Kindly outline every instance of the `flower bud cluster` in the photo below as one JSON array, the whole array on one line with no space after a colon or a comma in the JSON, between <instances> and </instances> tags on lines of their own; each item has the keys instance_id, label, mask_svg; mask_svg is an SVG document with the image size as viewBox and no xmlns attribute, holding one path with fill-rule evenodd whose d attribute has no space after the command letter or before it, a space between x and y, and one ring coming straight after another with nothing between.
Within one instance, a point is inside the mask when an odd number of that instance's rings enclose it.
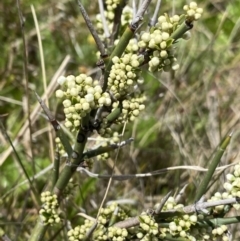
<instances>
[{"instance_id":1,"label":"flower bud cluster","mask_svg":"<svg viewBox=\"0 0 240 241\"><path fill-rule=\"evenodd\" d=\"M229 194L228 198L233 197L240 197L240 163L239 163L234 166L234 170L233 173L228 173L226 176L227 182L225 182L223 186L228 194ZM233 207L238 210L239 208L240 210L240 204L234 204Z\"/></svg>"},{"instance_id":2,"label":"flower bud cluster","mask_svg":"<svg viewBox=\"0 0 240 241\"><path fill-rule=\"evenodd\" d=\"M159 28L155 27L149 32L145 32L141 33L140 41L138 42L138 46L143 49L148 49L152 51L152 53L150 56L150 60L148 63L149 67L149 71L153 72L162 70L167 71L171 69L176 70L177 70L179 66L176 62L176 58L174 56L173 48L172 46L173 40L170 36L174 25L172 23L168 22L170 18L166 18L165 16L161 16L158 19L159 23L158 21ZM165 23L169 27L163 27Z\"/></svg>"},{"instance_id":3,"label":"flower bud cluster","mask_svg":"<svg viewBox=\"0 0 240 241\"><path fill-rule=\"evenodd\" d=\"M122 113L119 117L116 122L121 123L125 122L126 121L134 121L139 115L141 111L145 109L145 105L143 104L145 101L147 96L141 95L139 96L138 96L131 98L130 97L122 101ZM113 105L113 111L119 106L119 102L114 102Z\"/></svg>"},{"instance_id":4,"label":"flower bud cluster","mask_svg":"<svg viewBox=\"0 0 240 241\"><path fill-rule=\"evenodd\" d=\"M86 219L85 218L84 224L80 226L76 226L76 227L68 231L67 236L68 236L68 240L71 241L76 241L85 240L87 232L89 231L94 224L94 221ZM101 240L105 240L107 239L103 239Z\"/></svg>"},{"instance_id":5,"label":"flower bud cluster","mask_svg":"<svg viewBox=\"0 0 240 241\"><path fill-rule=\"evenodd\" d=\"M175 236L185 238L188 240L192 240L193 236L191 232L197 222L198 219L196 215L189 215L185 214L185 215L174 218L169 224L169 228L161 228L159 231L159 235L162 239L163 238L169 233L173 236ZM174 198L175 197L169 197L163 208L164 212L165 211L184 208L183 207L185 206L182 204L177 204ZM157 209L158 203L155 208Z\"/></svg>"},{"instance_id":6,"label":"flower bud cluster","mask_svg":"<svg viewBox=\"0 0 240 241\"><path fill-rule=\"evenodd\" d=\"M107 11L112 11L117 8L117 6L120 2L120 0L105 0L105 4L106 4Z\"/></svg>"},{"instance_id":7,"label":"flower bud cluster","mask_svg":"<svg viewBox=\"0 0 240 241\"><path fill-rule=\"evenodd\" d=\"M138 238L143 241L152 240L152 238L157 236L158 234L158 225L155 221L155 219L151 216L144 212L138 217L140 222L140 228L137 234L137 238Z\"/></svg>"},{"instance_id":8,"label":"flower bud cluster","mask_svg":"<svg viewBox=\"0 0 240 241\"><path fill-rule=\"evenodd\" d=\"M110 223L113 218L115 222L121 221L127 218L128 217L124 211L116 204L118 203L113 203L106 208L102 208L100 214L98 218L98 223L97 227L92 234L93 240L99 241L106 240L123 241L126 240L126 239L128 235L128 231L124 228L118 228L111 225ZM89 231L93 226L94 225L94 221L89 220L85 219L84 224L68 231L68 239L71 241L75 241L86 240L86 236ZM111 227L106 227L109 225Z\"/></svg>"},{"instance_id":9,"label":"flower bud cluster","mask_svg":"<svg viewBox=\"0 0 240 241\"><path fill-rule=\"evenodd\" d=\"M120 97L132 92L133 90L134 85L136 85L137 81L137 68L140 64L137 54L127 53L120 58L116 56L112 59L113 64L108 78L108 87L112 94L113 94L114 98L119 99Z\"/></svg>"},{"instance_id":10,"label":"flower bud cluster","mask_svg":"<svg viewBox=\"0 0 240 241\"><path fill-rule=\"evenodd\" d=\"M179 236L183 238L189 238L192 236L189 231L190 231L191 227L197 223L197 216L195 215L188 215L186 214L182 216L174 219L174 221L170 222L169 225L169 230L171 235L175 236Z\"/></svg>"},{"instance_id":11,"label":"flower bud cluster","mask_svg":"<svg viewBox=\"0 0 240 241\"><path fill-rule=\"evenodd\" d=\"M164 205L163 210L166 211L170 210L183 208L185 206L182 204L177 204L174 198L175 197L170 196Z\"/></svg>"},{"instance_id":12,"label":"flower bud cluster","mask_svg":"<svg viewBox=\"0 0 240 241\"><path fill-rule=\"evenodd\" d=\"M105 225L110 219L114 219L114 222L121 221L127 218L128 218L128 216L125 212L117 203L114 202L105 208L102 208L100 212L100 215L98 219L99 223L102 223L100 224Z\"/></svg>"},{"instance_id":13,"label":"flower bud cluster","mask_svg":"<svg viewBox=\"0 0 240 241\"><path fill-rule=\"evenodd\" d=\"M202 12L203 14L203 9L198 7L196 2L190 2L190 4L189 5L185 5L183 8L186 12L186 16L187 20L191 21L195 21L201 18Z\"/></svg>"},{"instance_id":14,"label":"flower bud cluster","mask_svg":"<svg viewBox=\"0 0 240 241\"><path fill-rule=\"evenodd\" d=\"M221 240L225 241L229 241L231 240L229 236L228 238L227 232L227 228L228 229L226 225L222 225L212 230L213 238L213 240L218 240L216 239L221 238Z\"/></svg>"},{"instance_id":15,"label":"flower bud cluster","mask_svg":"<svg viewBox=\"0 0 240 241\"><path fill-rule=\"evenodd\" d=\"M224 199L229 198L229 194L226 192L223 193L217 192L208 200L208 202L220 200ZM218 214L222 213L222 212L224 209L224 205L219 205L212 208L214 214Z\"/></svg>"},{"instance_id":16,"label":"flower bud cluster","mask_svg":"<svg viewBox=\"0 0 240 241\"><path fill-rule=\"evenodd\" d=\"M234 166L234 168L233 173L228 173L226 176L227 182L224 183L223 186L228 194L228 198L235 197L240 197L240 162ZM233 207L238 210L240 209L240 204L233 204Z\"/></svg>"},{"instance_id":17,"label":"flower bud cluster","mask_svg":"<svg viewBox=\"0 0 240 241\"><path fill-rule=\"evenodd\" d=\"M116 241L122 241L126 240L127 236L128 236L128 232L127 229L123 228L119 228L113 226L108 228L108 232L107 237L108 235L109 240Z\"/></svg>"},{"instance_id":18,"label":"flower bud cluster","mask_svg":"<svg viewBox=\"0 0 240 241\"><path fill-rule=\"evenodd\" d=\"M41 220L45 225L50 224L59 223L61 220L58 213L58 204L57 195L53 195L48 191L41 193L41 202L43 203L42 207L39 212Z\"/></svg>"},{"instance_id":19,"label":"flower bud cluster","mask_svg":"<svg viewBox=\"0 0 240 241\"><path fill-rule=\"evenodd\" d=\"M73 131L78 129L81 123L81 119L87 115L92 110L102 106L111 106L111 100L110 95L106 92L103 93L102 89L97 80L94 80L90 77L84 74L80 74L80 75L76 77L72 75L65 77L61 76L58 80L58 82L62 87L62 91L60 88L56 92L56 97L63 99L64 112L66 117L65 126Z\"/></svg>"}]
</instances>

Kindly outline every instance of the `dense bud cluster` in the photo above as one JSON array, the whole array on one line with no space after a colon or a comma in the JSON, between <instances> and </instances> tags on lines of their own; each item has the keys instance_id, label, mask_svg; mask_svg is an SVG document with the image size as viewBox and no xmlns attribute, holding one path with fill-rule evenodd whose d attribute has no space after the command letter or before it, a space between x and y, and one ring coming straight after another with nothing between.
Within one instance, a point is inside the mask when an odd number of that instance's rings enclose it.
<instances>
[{"instance_id":1,"label":"dense bud cluster","mask_svg":"<svg viewBox=\"0 0 240 241\"><path fill-rule=\"evenodd\" d=\"M167 71L171 69L176 70L178 69L178 66L176 62L176 58L174 56L173 48L172 46L173 40L170 35L172 31L174 25L173 24L168 22L167 20L171 21L169 20L171 19L164 17L166 16L160 16L158 19L158 24L148 32L142 32L141 35L139 43L138 41L138 46L143 49L148 49L152 51L152 54L148 57L150 57L150 61L148 63L149 67L149 71L153 72L162 70ZM165 24L169 27L164 27L164 23Z\"/></svg>"},{"instance_id":2,"label":"dense bud cluster","mask_svg":"<svg viewBox=\"0 0 240 241\"><path fill-rule=\"evenodd\" d=\"M224 183L224 187L227 193L228 193L228 197L240 197L240 163L236 165L235 164L233 173L228 173L226 176L227 182ZM234 204L233 207L238 210L239 208L240 210L240 204Z\"/></svg>"},{"instance_id":3,"label":"dense bud cluster","mask_svg":"<svg viewBox=\"0 0 240 241\"><path fill-rule=\"evenodd\" d=\"M81 123L81 119L87 115L90 111L99 107L106 106L111 106L111 99L108 93L106 92L103 93L101 86L99 85L99 81L95 80L88 76L84 74L80 74L80 75L76 77L72 75L65 77L61 76L58 80L58 83L62 86L62 90L60 89L56 91L56 97L63 99L64 112L66 117L65 126L73 131L78 129Z\"/></svg>"},{"instance_id":4,"label":"dense bud cluster","mask_svg":"<svg viewBox=\"0 0 240 241\"><path fill-rule=\"evenodd\" d=\"M184 215L173 218L175 219L170 219L169 228L161 228L160 231L160 237L163 238L168 234L170 233L173 237L179 237L186 238L186 240L192 240L193 236L191 232L196 224L198 219L196 215L190 215L184 214ZM169 197L163 208L164 211L180 209L184 207L184 205L182 204L177 204L174 198L175 197Z\"/></svg>"},{"instance_id":5,"label":"dense bud cluster","mask_svg":"<svg viewBox=\"0 0 240 241\"><path fill-rule=\"evenodd\" d=\"M112 226L111 225L118 221L124 220L128 217L124 211L116 204L118 203L112 203L112 204L105 208L101 209L100 215L98 219L98 224L92 235L93 239L94 240L98 241L107 240L120 241L124 241L128 235L128 231L124 228L120 228ZM86 236L89 231L93 226L95 221L91 221L86 219L83 225L75 227L75 228L68 231L68 239L71 241L75 241L86 240Z\"/></svg>"},{"instance_id":6,"label":"dense bud cluster","mask_svg":"<svg viewBox=\"0 0 240 241\"><path fill-rule=\"evenodd\" d=\"M43 203L42 207L39 212L41 220L45 225L50 224L59 223L61 220L58 213L58 204L57 195L53 195L48 191L41 193L41 202Z\"/></svg>"},{"instance_id":7,"label":"dense bud cluster","mask_svg":"<svg viewBox=\"0 0 240 241\"><path fill-rule=\"evenodd\" d=\"M107 10L110 11L112 11L117 8L117 6L120 2L120 0L106 0L105 2Z\"/></svg>"},{"instance_id":8,"label":"dense bud cluster","mask_svg":"<svg viewBox=\"0 0 240 241\"><path fill-rule=\"evenodd\" d=\"M202 12L203 14L203 9L198 7L196 2L190 2L190 4L189 5L185 5L183 8L186 12L186 16L187 20L194 21L195 21L201 18Z\"/></svg>"},{"instance_id":9,"label":"dense bud cluster","mask_svg":"<svg viewBox=\"0 0 240 241\"><path fill-rule=\"evenodd\" d=\"M170 210L183 208L185 206L182 204L177 204L174 197L170 196L172 197L169 197L163 208L163 211L167 211Z\"/></svg>"},{"instance_id":10,"label":"dense bud cluster","mask_svg":"<svg viewBox=\"0 0 240 241\"><path fill-rule=\"evenodd\" d=\"M221 200L224 199L229 198L229 194L226 192L223 193L217 192L208 200L208 202ZM212 210L214 214L218 214L222 213L222 212L224 209L224 205L219 205L214 207L213 206Z\"/></svg>"},{"instance_id":11,"label":"dense bud cluster","mask_svg":"<svg viewBox=\"0 0 240 241\"><path fill-rule=\"evenodd\" d=\"M84 240L86 236L88 230L94 225L94 221L93 221L86 219L85 218L84 224L80 226L78 226L68 231L67 236L68 234L68 240L71 241L77 241Z\"/></svg>"},{"instance_id":12,"label":"dense bud cluster","mask_svg":"<svg viewBox=\"0 0 240 241\"><path fill-rule=\"evenodd\" d=\"M107 235L110 240L115 241L122 241L126 240L127 235L128 237L128 233L127 229L123 228L114 227L113 225L113 227L109 227L108 230L108 235Z\"/></svg>"},{"instance_id":13,"label":"dense bud cluster","mask_svg":"<svg viewBox=\"0 0 240 241\"><path fill-rule=\"evenodd\" d=\"M110 220L113 220L109 222L111 222L115 223L115 222L123 220L127 218L128 218L128 216L125 212L117 203L113 202L113 203L106 207L101 209L99 219L98 219L100 223L104 225L105 224Z\"/></svg>"},{"instance_id":14,"label":"dense bud cluster","mask_svg":"<svg viewBox=\"0 0 240 241\"><path fill-rule=\"evenodd\" d=\"M122 123L127 120L130 121L134 121L136 117L138 117L141 111L145 109L145 105L143 104L146 99L147 98L143 95L141 96L140 94L140 96L133 98L127 98L121 103L122 107L122 113L117 120L120 123ZM113 105L113 110L112 110L113 112L115 108L119 107L120 102L114 102Z\"/></svg>"},{"instance_id":15,"label":"dense bud cluster","mask_svg":"<svg viewBox=\"0 0 240 241\"><path fill-rule=\"evenodd\" d=\"M145 241L152 240L152 238L156 237L158 233L158 225L155 221L154 218L146 213L142 213L138 218L139 218L140 224L139 226L140 228L137 234L137 236L140 240Z\"/></svg>"},{"instance_id":16,"label":"dense bud cluster","mask_svg":"<svg viewBox=\"0 0 240 241\"><path fill-rule=\"evenodd\" d=\"M120 58L116 56L112 59L113 64L108 78L108 87L109 89L116 99L119 99L120 97L132 92L134 86L137 82L137 68L140 64L138 59L138 55L136 54L128 53L130 54L125 54Z\"/></svg>"},{"instance_id":17,"label":"dense bud cluster","mask_svg":"<svg viewBox=\"0 0 240 241\"><path fill-rule=\"evenodd\" d=\"M174 219L173 221L169 223L169 227L170 233L172 236L179 236L185 238L192 238L192 236L189 231L190 231L191 227L195 225L197 221L197 217L196 215L192 215L190 216L186 214L182 216Z\"/></svg>"},{"instance_id":18,"label":"dense bud cluster","mask_svg":"<svg viewBox=\"0 0 240 241\"><path fill-rule=\"evenodd\" d=\"M226 225L222 225L212 230L213 238L212 240L218 240L216 239L221 238L221 240L225 241L229 241L230 239L228 235L227 234L227 229L228 229Z\"/></svg>"}]
</instances>

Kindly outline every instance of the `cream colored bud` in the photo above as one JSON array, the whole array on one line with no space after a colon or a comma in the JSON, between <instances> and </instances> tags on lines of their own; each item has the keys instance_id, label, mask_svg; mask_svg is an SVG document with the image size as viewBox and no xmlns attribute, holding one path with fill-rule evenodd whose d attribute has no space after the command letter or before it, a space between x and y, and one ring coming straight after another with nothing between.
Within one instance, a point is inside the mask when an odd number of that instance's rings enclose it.
<instances>
[{"instance_id":1,"label":"cream colored bud","mask_svg":"<svg viewBox=\"0 0 240 241\"><path fill-rule=\"evenodd\" d=\"M146 32L142 34L141 39L143 41L146 43L149 42L151 38L150 33Z\"/></svg>"},{"instance_id":2,"label":"cream colored bud","mask_svg":"<svg viewBox=\"0 0 240 241\"><path fill-rule=\"evenodd\" d=\"M68 99L67 99L63 101L63 106L66 108L71 106L71 101Z\"/></svg>"},{"instance_id":3,"label":"cream colored bud","mask_svg":"<svg viewBox=\"0 0 240 241\"><path fill-rule=\"evenodd\" d=\"M120 61L119 57L115 56L112 58L112 62L115 64L120 62Z\"/></svg>"},{"instance_id":4,"label":"cream colored bud","mask_svg":"<svg viewBox=\"0 0 240 241\"><path fill-rule=\"evenodd\" d=\"M110 106L112 102L110 98L105 98L105 106Z\"/></svg>"},{"instance_id":5,"label":"cream colored bud","mask_svg":"<svg viewBox=\"0 0 240 241\"><path fill-rule=\"evenodd\" d=\"M86 111L87 111L91 108L90 107L89 103L86 102L82 104L82 109Z\"/></svg>"},{"instance_id":6,"label":"cream colored bud","mask_svg":"<svg viewBox=\"0 0 240 241\"><path fill-rule=\"evenodd\" d=\"M168 39L170 35L166 32L163 32L162 34L162 38L164 41Z\"/></svg>"},{"instance_id":7,"label":"cream colored bud","mask_svg":"<svg viewBox=\"0 0 240 241\"><path fill-rule=\"evenodd\" d=\"M77 88L71 88L70 91L70 95L73 96L77 96L78 95L78 91Z\"/></svg>"},{"instance_id":8,"label":"cream colored bud","mask_svg":"<svg viewBox=\"0 0 240 241\"><path fill-rule=\"evenodd\" d=\"M66 121L65 124L66 127L68 128L72 127L72 123L70 121Z\"/></svg>"},{"instance_id":9,"label":"cream colored bud","mask_svg":"<svg viewBox=\"0 0 240 241\"><path fill-rule=\"evenodd\" d=\"M131 64L134 68L138 67L140 63L138 63L140 62L136 60L133 60L132 59Z\"/></svg>"},{"instance_id":10,"label":"cream colored bud","mask_svg":"<svg viewBox=\"0 0 240 241\"><path fill-rule=\"evenodd\" d=\"M161 16L158 18L158 22L161 23L166 22L166 17L165 16Z\"/></svg>"},{"instance_id":11,"label":"cream colored bud","mask_svg":"<svg viewBox=\"0 0 240 241\"><path fill-rule=\"evenodd\" d=\"M160 45L161 49L165 49L167 46L166 42L164 41L160 43Z\"/></svg>"},{"instance_id":12,"label":"cream colored bud","mask_svg":"<svg viewBox=\"0 0 240 241\"><path fill-rule=\"evenodd\" d=\"M85 78L85 83L90 86L92 85L93 81L93 79L89 76Z\"/></svg>"},{"instance_id":13,"label":"cream colored bud","mask_svg":"<svg viewBox=\"0 0 240 241\"><path fill-rule=\"evenodd\" d=\"M63 85L66 81L67 80L66 77L62 76L60 76L57 80L57 81L59 85Z\"/></svg>"},{"instance_id":14,"label":"cream colored bud","mask_svg":"<svg viewBox=\"0 0 240 241\"><path fill-rule=\"evenodd\" d=\"M62 98L64 96L64 92L63 91L59 89L60 90L57 90L55 94L57 98Z\"/></svg>"},{"instance_id":15,"label":"cream colored bud","mask_svg":"<svg viewBox=\"0 0 240 241\"><path fill-rule=\"evenodd\" d=\"M190 2L189 7L192 9L197 9L197 3L195 2Z\"/></svg>"}]
</instances>

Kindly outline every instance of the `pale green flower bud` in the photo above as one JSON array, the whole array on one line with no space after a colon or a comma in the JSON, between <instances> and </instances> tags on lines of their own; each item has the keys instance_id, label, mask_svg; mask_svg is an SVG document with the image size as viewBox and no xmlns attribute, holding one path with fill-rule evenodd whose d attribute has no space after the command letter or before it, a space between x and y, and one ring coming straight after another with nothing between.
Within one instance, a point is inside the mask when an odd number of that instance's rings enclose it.
<instances>
[{"instance_id":1,"label":"pale green flower bud","mask_svg":"<svg viewBox=\"0 0 240 241\"><path fill-rule=\"evenodd\" d=\"M166 22L166 17L165 16L161 16L158 18L158 22L161 23Z\"/></svg>"},{"instance_id":2,"label":"pale green flower bud","mask_svg":"<svg viewBox=\"0 0 240 241\"><path fill-rule=\"evenodd\" d=\"M156 46L156 44L154 40L155 39L151 39L149 42L148 46L150 47L148 48L153 48L153 50Z\"/></svg>"},{"instance_id":3,"label":"pale green flower bud","mask_svg":"<svg viewBox=\"0 0 240 241\"><path fill-rule=\"evenodd\" d=\"M159 34L158 34L154 36L154 40L155 44L158 44L162 42L162 36Z\"/></svg>"},{"instance_id":4,"label":"pale green flower bud","mask_svg":"<svg viewBox=\"0 0 240 241\"><path fill-rule=\"evenodd\" d=\"M63 101L63 106L66 108L71 106L71 101L68 99L67 99Z\"/></svg>"},{"instance_id":5,"label":"pale green flower bud","mask_svg":"<svg viewBox=\"0 0 240 241\"><path fill-rule=\"evenodd\" d=\"M98 100L99 105L104 105L105 103L105 97L100 97Z\"/></svg>"},{"instance_id":6,"label":"pale green flower bud","mask_svg":"<svg viewBox=\"0 0 240 241\"><path fill-rule=\"evenodd\" d=\"M161 49L165 49L167 46L166 42L164 41L160 43L160 45Z\"/></svg>"},{"instance_id":7,"label":"pale green flower bud","mask_svg":"<svg viewBox=\"0 0 240 241\"><path fill-rule=\"evenodd\" d=\"M167 58L168 56L168 54L166 50L162 50L160 53L160 56L163 58Z\"/></svg>"},{"instance_id":8,"label":"pale green flower bud","mask_svg":"<svg viewBox=\"0 0 240 241\"><path fill-rule=\"evenodd\" d=\"M197 13L194 14L194 19L197 20L201 18L201 14Z\"/></svg>"},{"instance_id":9,"label":"pale green flower bud","mask_svg":"<svg viewBox=\"0 0 240 241\"><path fill-rule=\"evenodd\" d=\"M196 13L202 14L203 13L203 9L201 8L197 8L196 11Z\"/></svg>"},{"instance_id":10,"label":"pale green flower bud","mask_svg":"<svg viewBox=\"0 0 240 241\"><path fill-rule=\"evenodd\" d=\"M161 60L157 57L153 57L150 62L151 62L151 65L154 66L154 67L159 65L160 61Z\"/></svg>"},{"instance_id":11,"label":"pale green flower bud","mask_svg":"<svg viewBox=\"0 0 240 241\"><path fill-rule=\"evenodd\" d=\"M112 58L112 62L115 64L120 62L120 61L119 57L115 56Z\"/></svg>"},{"instance_id":12,"label":"pale green flower bud","mask_svg":"<svg viewBox=\"0 0 240 241\"><path fill-rule=\"evenodd\" d=\"M224 183L223 187L228 191L231 191L233 187L232 186L230 183Z\"/></svg>"},{"instance_id":13,"label":"pale green flower bud","mask_svg":"<svg viewBox=\"0 0 240 241\"><path fill-rule=\"evenodd\" d=\"M197 9L197 3L195 2L190 2L189 7L192 9Z\"/></svg>"},{"instance_id":14,"label":"pale green flower bud","mask_svg":"<svg viewBox=\"0 0 240 241\"><path fill-rule=\"evenodd\" d=\"M110 106L112 102L110 98L105 98L105 106Z\"/></svg>"},{"instance_id":15,"label":"pale green flower bud","mask_svg":"<svg viewBox=\"0 0 240 241\"><path fill-rule=\"evenodd\" d=\"M172 68L175 72L178 68L179 70L180 65L179 67L179 64L174 64L172 67Z\"/></svg>"},{"instance_id":16,"label":"pale green flower bud","mask_svg":"<svg viewBox=\"0 0 240 241\"><path fill-rule=\"evenodd\" d=\"M150 41L151 38L150 33L146 32L142 34L141 39L142 40L146 43Z\"/></svg>"},{"instance_id":17,"label":"pale green flower bud","mask_svg":"<svg viewBox=\"0 0 240 241\"><path fill-rule=\"evenodd\" d=\"M71 88L70 91L70 95L73 96L77 96L78 95L78 91L77 88Z\"/></svg>"},{"instance_id":18,"label":"pale green flower bud","mask_svg":"<svg viewBox=\"0 0 240 241\"><path fill-rule=\"evenodd\" d=\"M143 41L139 41L138 44L139 48L144 48L148 45Z\"/></svg>"},{"instance_id":19,"label":"pale green flower bud","mask_svg":"<svg viewBox=\"0 0 240 241\"><path fill-rule=\"evenodd\" d=\"M82 104L82 109L86 111L87 111L91 108L90 107L89 103L86 102Z\"/></svg>"},{"instance_id":20,"label":"pale green flower bud","mask_svg":"<svg viewBox=\"0 0 240 241\"><path fill-rule=\"evenodd\" d=\"M87 86L88 85L91 86L93 82L93 79L89 76L85 78L85 82Z\"/></svg>"},{"instance_id":21,"label":"pale green flower bud","mask_svg":"<svg viewBox=\"0 0 240 241\"><path fill-rule=\"evenodd\" d=\"M134 68L138 67L140 63L136 60L132 60L131 63L131 64Z\"/></svg>"},{"instance_id":22,"label":"pale green flower bud","mask_svg":"<svg viewBox=\"0 0 240 241\"><path fill-rule=\"evenodd\" d=\"M162 34L162 38L164 41L168 39L170 36L167 32L163 32Z\"/></svg>"},{"instance_id":23,"label":"pale green flower bud","mask_svg":"<svg viewBox=\"0 0 240 241\"><path fill-rule=\"evenodd\" d=\"M93 94L89 93L90 94L85 95L85 99L88 103L94 101L94 97Z\"/></svg>"},{"instance_id":24,"label":"pale green flower bud","mask_svg":"<svg viewBox=\"0 0 240 241\"><path fill-rule=\"evenodd\" d=\"M59 89L60 90L55 91L57 92L55 93L57 98L62 98L64 96L64 92L63 91Z\"/></svg>"},{"instance_id":25,"label":"pale green flower bud","mask_svg":"<svg viewBox=\"0 0 240 241\"><path fill-rule=\"evenodd\" d=\"M187 11L187 15L191 17L195 15L195 11L192 9L191 9Z\"/></svg>"},{"instance_id":26,"label":"pale green flower bud","mask_svg":"<svg viewBox=\"0 0 240 241\"><path fill-rule=\"evenodd\" d=\"M67 80L66 77L62 76L60 76L57 80L57 81L59 85L63 85L66 81Z\"/></svg>"},{"instance_id":27,"label":"pale green flower bud","mask_svg":"<svg viewBox=\"0 0 240 241\"><path fill-rule=\"evenodd\" d=\"M127 85L130 85L128 86L133 85L133 80L132 79L128 79L127 81Z\"/></svg>"},{"instance_id":28,"label":"pale green flower bud","mask_svg":"<svg viewBox=\"0 0 240 241\"><path fill-rule=\"evenodd\" d=\"M169 225L169 229L172 231L177 231L177 227L175 223L176 222L170 222Z\"/></svg>"},{"instance_id":29,"label":"pale green flower bud","mask_svg":"<svg viewBox=\"0 0 240 241\"><path fill-rule=\"evenodd\" d=\"M180 19L179 15L174 15L172 18L173 23L174 22L178 22Z\"/></svg>"}]
</instances>

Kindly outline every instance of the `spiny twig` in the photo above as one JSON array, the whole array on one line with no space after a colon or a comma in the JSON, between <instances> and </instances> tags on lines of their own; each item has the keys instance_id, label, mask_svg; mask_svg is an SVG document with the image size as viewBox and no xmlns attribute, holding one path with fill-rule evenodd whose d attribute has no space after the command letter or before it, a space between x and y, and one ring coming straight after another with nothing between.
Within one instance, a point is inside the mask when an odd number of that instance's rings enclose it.
<instances>
[{"instance_id":1,"label":"spiny twig","mask_svg":"<svg viewBox=\"0 0 240 241\"><path fill-rule=\"evenodd\" d=\"M78 4L83 17L93 37L102 57L106 57L107 54L106 54L104 46L95 29L89 17L82 4L80 0L78 0Z\"/></svg>"}]
</instances>

